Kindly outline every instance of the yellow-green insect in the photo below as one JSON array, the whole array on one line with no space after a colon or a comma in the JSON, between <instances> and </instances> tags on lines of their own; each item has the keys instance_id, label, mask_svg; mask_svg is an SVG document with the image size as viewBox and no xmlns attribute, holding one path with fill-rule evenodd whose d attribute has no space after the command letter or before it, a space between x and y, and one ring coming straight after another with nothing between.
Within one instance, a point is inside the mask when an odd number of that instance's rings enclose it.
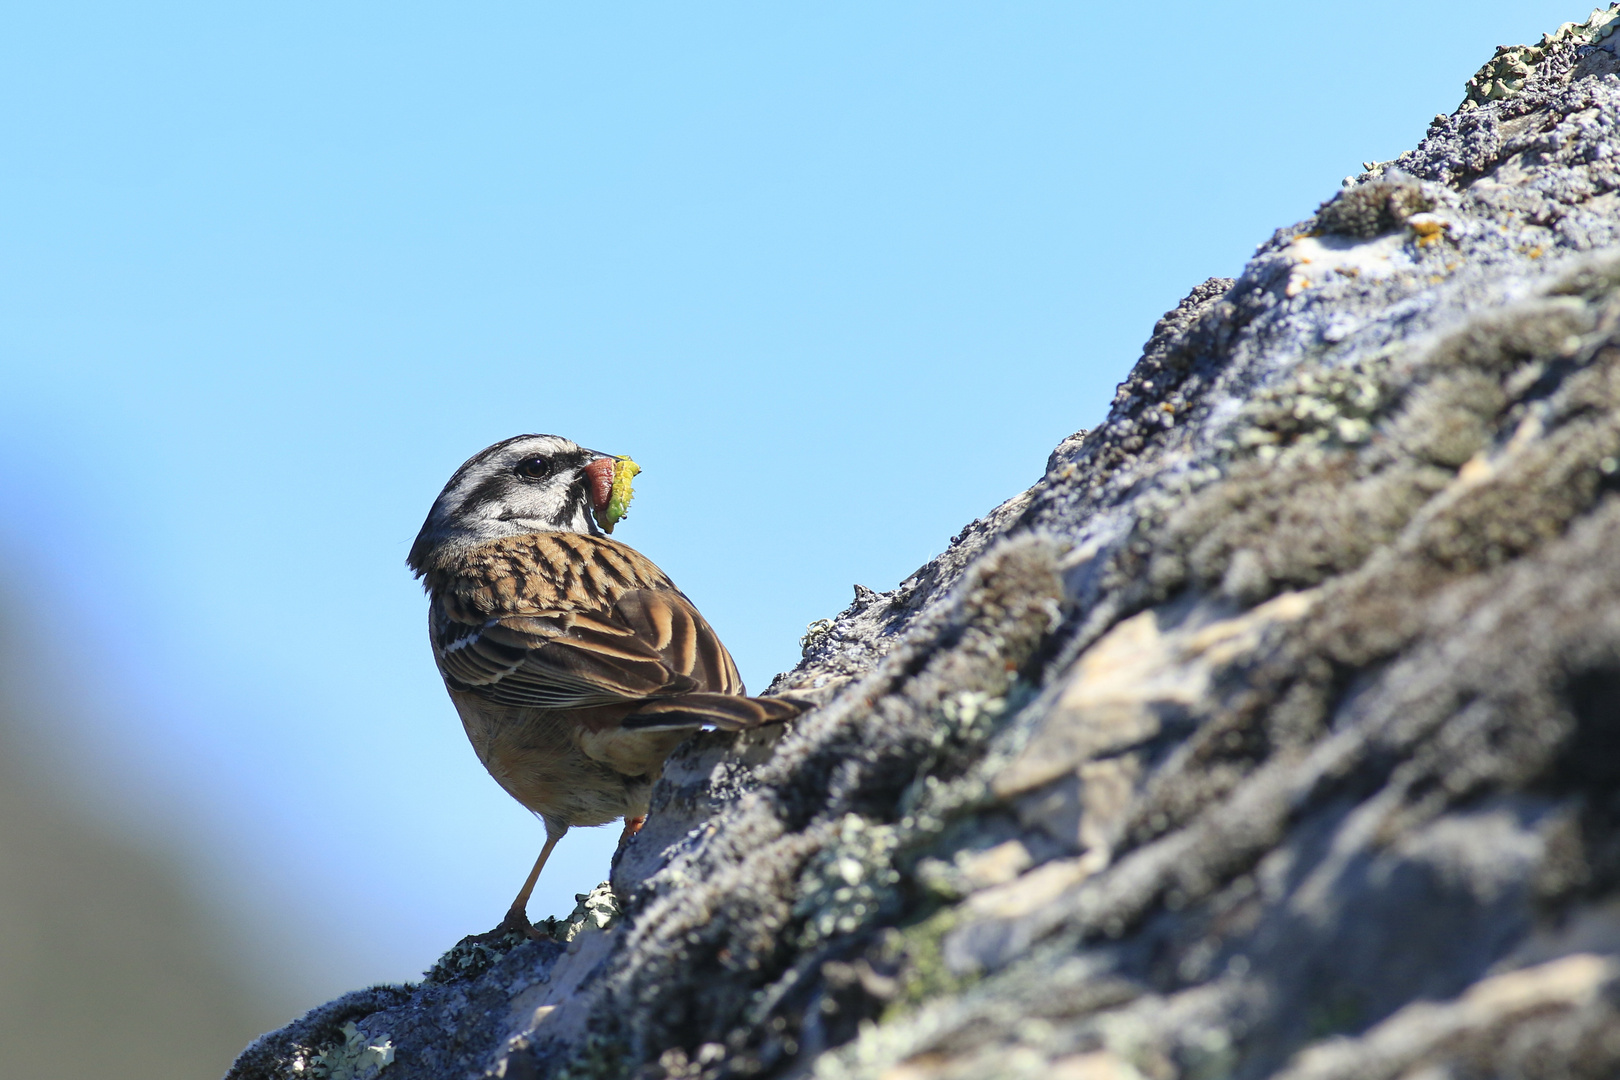
<instances>
[{"instance_id":1,"label":"yellow-green insect","mask_svg":"<svg viewBox=\"0 0 1620 1080\"><path fill-rule=\"evenodd\" d=\"M616 524L626 516L629 504L633 498L632 480L642 469L628 457L619 457L614 464L611 491L605 508L595 512L597 522L605 532L611 534Z\"/></svg>"}]
</instances>

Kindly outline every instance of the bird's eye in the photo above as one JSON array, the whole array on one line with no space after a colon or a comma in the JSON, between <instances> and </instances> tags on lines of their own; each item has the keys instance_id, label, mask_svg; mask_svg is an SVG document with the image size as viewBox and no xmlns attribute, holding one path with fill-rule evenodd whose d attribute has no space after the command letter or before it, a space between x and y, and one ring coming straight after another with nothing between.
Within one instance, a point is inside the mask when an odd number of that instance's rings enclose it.
<instances>
[{"instance_id":1,"label":"bird's eye","mask_svg":"<svg viewBox=\"0 0 1620 1080\"><path fill-rule=\"evenodd\" d=\"M523 459L516 464L514 471L521 477L532 480L544 479L551 471L551 462L547 457L537 455Z\"/></svg>"}]
</instances>

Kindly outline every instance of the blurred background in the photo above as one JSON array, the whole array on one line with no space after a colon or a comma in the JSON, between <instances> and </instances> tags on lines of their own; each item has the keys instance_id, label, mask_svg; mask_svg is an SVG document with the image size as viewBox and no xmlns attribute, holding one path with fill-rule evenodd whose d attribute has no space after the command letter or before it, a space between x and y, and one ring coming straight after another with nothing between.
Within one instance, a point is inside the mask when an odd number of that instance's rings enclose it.
<instances>
[{"instance_id":1,"label":"blurred background","mask_svg":"<svg viewBox=\"0 0 1620 1080\"><path fill-rule=\"evenodd\" d=\"M423 597L402 562L431 500L460 461L516 432L557 432L642 463L634 510L617 535L660 562L718 628L756 689L796 661L803 626L846 605L854 582L886 590L944 547L955 530L1037 479L1052 445L1100 419L1159 315L1206 276L1236 274L1255 244L1333 194L1343 176L1413 145L1498 43L1530 41L1585 9L1538 0L1338 5L839 3L811 5L314 4L78 4L9 6L0 53L0 802L0 1050L15 1075L216 1076L251 1037L348 988L416 977L459 938L498 921L537 851L543 830L483 774L428 657ZM542 879L531 911L561 914L605 875L618 828L571 833Z\"/></svg>"}]
</instances>

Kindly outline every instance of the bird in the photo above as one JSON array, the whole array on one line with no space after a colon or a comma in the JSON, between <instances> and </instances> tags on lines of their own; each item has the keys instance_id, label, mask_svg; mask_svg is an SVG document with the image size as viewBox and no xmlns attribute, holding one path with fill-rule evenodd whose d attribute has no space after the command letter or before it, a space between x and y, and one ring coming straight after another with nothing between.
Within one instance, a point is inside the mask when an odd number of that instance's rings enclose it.
<instances>
[{"instance_id":1,"label":"bird","mask_svg":"<svg viewBox=\"0 0 1620 1080\"><path fill-rule=\"evenodd\" d=\"M568 829L626 820L621 846L639 828L667 755L698 727L742 730L793 719L811 705L800 698L749 696L732 657L689 598L650 559L606 534L602 526L619 457L588 449L557 435L524 434L489 445L456 470L433 504L406 560L428 595L429 636L434 660L475 753L499 786L543 821L546 839L534 866L497 930L539 936L527 917L527 903L550 854Z\"/></svg>"}]
</instances>

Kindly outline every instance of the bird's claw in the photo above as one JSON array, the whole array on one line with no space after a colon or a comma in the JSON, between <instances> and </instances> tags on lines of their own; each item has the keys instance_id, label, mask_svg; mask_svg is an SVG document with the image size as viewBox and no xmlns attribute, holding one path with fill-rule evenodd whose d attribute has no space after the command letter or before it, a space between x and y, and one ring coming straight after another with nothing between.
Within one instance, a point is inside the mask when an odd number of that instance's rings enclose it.
<instances>
[{"instance_id":1,"label":"bird's claw","mask_svg":"<svg viewBox=\"0 0 1620 1080\"><path fill-rule=\"evenodd\" d=\"M523 909L515 907L510 910L492 933L507 934L517 934L529 940L539 941L548 939L548 935L533 924Z\"/></svg>"},{"instance_id":2,"label":"bird's claw","mask_svg":"<svg viewBox=\"0 0 1620 1080\"><path fill-rule=\"evenodd\" d=\"M542 941L549 940L549 935L531 922L525 911L520 908L510 909L501 922L489 931L467 939L474 943L498 947L520 944L524 940Z\"/></svg>"}]
</instances>

